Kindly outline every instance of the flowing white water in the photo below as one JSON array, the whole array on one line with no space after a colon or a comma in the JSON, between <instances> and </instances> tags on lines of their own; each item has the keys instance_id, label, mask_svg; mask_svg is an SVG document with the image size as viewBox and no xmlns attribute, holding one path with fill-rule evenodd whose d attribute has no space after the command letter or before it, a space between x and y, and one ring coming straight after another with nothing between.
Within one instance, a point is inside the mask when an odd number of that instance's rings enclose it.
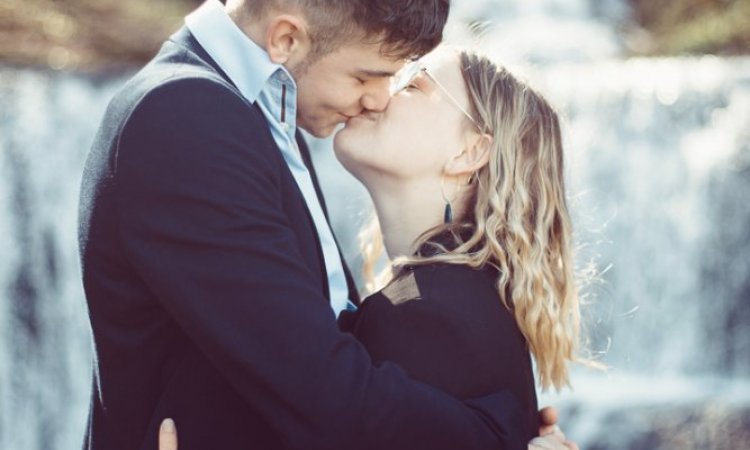
<instances>
[{"instance_id":1,"label":"flowing white water","mask_svg":"<svg viewBox=\"0 0 750 450\"><path fill-rule=\"evenodd\" d=\"M593 258L600 268L612 267L586 288L591 305L586 309L594 351L607 350L601 357L612 369L608 375L581 369L574 374L572 392L542 395L542 402L561 406L565 431L585 448L750 448L749 441L724 442L719 436L696 446L677 440L665 445L653 435L668 426L659 420L691 413L699 425L718 420L723 427L750 426L750 306L750 58L713 58L622 59L614 29L593 16L622 17L620 2L456 0L448 35L454 42L472 41L531 81L557 105L565 117L569 183L583 261ZM79 449L88 406L91 344L78 267L75 236L77 196L84 157L106 103L125 77L92 77L0 68L0 449ZM336 229L351 259L357 259L353 237L367 203L363 190L337 165L326 141L317 141L315 154Z\"/></svg>"},{"instance_id":2,"label":"flowing white water","mask_svg":"<svg viewBox=\"0 0 750 450\"><path fill-rule=\"evenodd\" d=\"M0 449L80 449L88 406L91 378L91 347L89 329L80 279L76 238L77 198L84 159L100 117L115 88L121 84L120 79L108 79L103 84L89 78L24 70L0 70L0 259Z\"/></svg>"}]
</instances>

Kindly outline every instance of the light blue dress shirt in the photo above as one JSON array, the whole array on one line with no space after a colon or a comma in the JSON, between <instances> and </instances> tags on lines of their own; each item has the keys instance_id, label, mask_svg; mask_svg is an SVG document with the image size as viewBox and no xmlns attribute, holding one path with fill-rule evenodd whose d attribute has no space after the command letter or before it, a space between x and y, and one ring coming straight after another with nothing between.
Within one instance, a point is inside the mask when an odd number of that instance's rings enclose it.
<instances>
[{"instance_id":1,"label":"light blue dress shirt","mask_svg":"<svg viewBox=\"0 0 750 450\"><path fill-rule=\"evenodd\" d=\"M285 67L271 61L266 51L249 39L227 14L222 4L217 0L209 0L185 18L186 25L196 39L233 82L245 98L251 103L256 102L267 118L273 136L305 200L314 222L321 245L327 273L331 306L337 316L343 310L353 306L348 297L348 288L338 248L315 191L311 176L304 163L295 139L297 90L295 81Z\"/></svg>"}]
</instances>

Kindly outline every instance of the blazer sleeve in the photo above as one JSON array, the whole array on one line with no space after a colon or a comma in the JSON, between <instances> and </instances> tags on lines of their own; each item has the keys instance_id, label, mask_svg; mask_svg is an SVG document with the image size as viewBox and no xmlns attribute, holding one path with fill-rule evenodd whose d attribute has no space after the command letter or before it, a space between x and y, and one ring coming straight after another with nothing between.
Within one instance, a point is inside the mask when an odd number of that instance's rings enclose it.
<instances>
[{"instance_id":1,"label":"blazer sleeve","mask_svg":"<svg viewBox=\"0 0 750 450\"><path fill-rule=\"evenodd\" d=\"M258 110L216 81L193 79L175 79L148 93L135 107L122 130L116 158L115 180L121 239L126 256L166 310L244 398L285 437L289 449L414 449L480 449L501 448L512 428L512 400L502 392L464 403L427 385L413 381L395 365L374 366L364 348L349 334L338 331L334 315L315 283L315 275L305 267L280 202L280 173L266 124Z\"/></svg>"}]
</instances>

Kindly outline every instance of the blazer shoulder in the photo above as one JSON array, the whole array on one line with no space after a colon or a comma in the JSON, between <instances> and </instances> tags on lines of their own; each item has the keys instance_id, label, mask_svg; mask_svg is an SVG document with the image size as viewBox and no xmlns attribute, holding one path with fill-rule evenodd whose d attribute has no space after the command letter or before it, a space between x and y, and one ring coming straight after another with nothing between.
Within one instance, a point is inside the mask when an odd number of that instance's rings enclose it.
<instances>
[{"instance_id":1,"label":"blazer shoulder","mask_svg":"<svg viewBox=\"0 0 750 450\"><path fill-rule=\"evenodd\" d=\"M192 56L184 48L167 52L162 52L127 81L112 99L105 117L113 118L125 123L136 110L146 102L167 102L175 105L193 100L201 102L201 106L210 107L210 103L226 103L228 107L239 104L250 111L255 109L251 103L245 99L237 88L209 65ZM175 117L182 113L190 113L193 107L179 112L175 106L171 113L158 119L163 120Z\"/></svg>"},{"instance_id":2,"label":"blazer shoulder","mask_svg":"<svg viewBox=\"0 0 750 450\"><path fill-rule=\"evenodd\" d=\"M277 150L266 119L258 108L236 93L224 83L211 78L195 77L188 74L180 74L163 80L146 91L134 102L128 114L116 120L120 128L113 140L111 156L113 172L124 177L135 172L142 173L146 167L157 176L161 176L157 168L170 171L180 168L194 170L203 170L212 167L230 171L241 170L267 178L276 186L279 182L283 167L283 157Z\"/></svg>"},{"instance_id":3,"label":"blazer shoulder","mask_svg":"<svg viewBox=\"0 0 750 450\"><path fill-rule=\"evenodd\" d=\"M215 107L227 108L227 115L230 109L240 107L249 111L255 110L252 104L244 98L237 89L221 77L199 71L180 71L172 73L165 73L157 72L146 76L142 79L134 79L135 86L129 86L137 96L130 99L133 111L146 105L165 103L166 108L171 106L171 113L164 117L165 119L178 117L182 115ZM195 108L184 108L191 103L195 103ZM126 91L130 88L126 86L122 91Z\"/></svg>"},{"instance_id":4,"label":"blazer shoulder","mask_svg":"<svg viewBox=\"0 0 750 450\"><path fill-rule=\"evenodd\" d=\"M159 65L153 61L127 81L111 99L103 116L99 131L101 143L107 144L117 139L131 123L134 115L145 115L151 110L158 114L151 114L148 120L161 124L177 120L184 120L185 116L205 109L213 103L225 103L228 108L235 105L252 115L252 106L242 98L233 86L216 74L196 66L182 64L179 68L169 64Z\"/></svg>"},{"instance_id":5,"label":"blazer shoulder","mask_svg":"<svg viewBox=\"0 0 750 450\"><path fill-rule=\"evenodd\" d=\"M181 73L163 79L146 89L142 90L142 94L134 104L134 109L159 103L166 102L171 106L171 113L164 118L178 117L197 111L209 109L220 105L228 110L238 107L252 108L252 105L225 83L210 77L197 77L190 74ZM183 108L187 106L191 106L193 103L196 108Z\"/></svg>"},{"instance_id":6,"label":"blazer shoulder","mask_svg":"<svg viewBox=\"0 0 750 450\"><path fill-rule=\"evenodd\" d=\"M210 135L214 139L231 139L248 144L249 148L273 146L273 139L266 119L258 107L247 100L231 85L219 77L203 76L183 72L161 79L140 92L140 96L132 101L128 114L122 118L123 135L129 131L143 135L157 132L164 136L170 136L180 140L191 139L191 136Z\"/></svg>"},{"instance_id":7,"label":"blazer shoulder","mask_svg":"<svg viewBox=\"0 0 750 450\"><path fill-rule=\"evenodd\" d=\"M188 79L209 81L225 87L241 97L239 90L227 79L218 72L215 68L186 48L175 42L167 41L160 52L153 59L134 75L122 91L131 91L142 92L151 90L175 80Z\"/></svg>"}]
</instances>

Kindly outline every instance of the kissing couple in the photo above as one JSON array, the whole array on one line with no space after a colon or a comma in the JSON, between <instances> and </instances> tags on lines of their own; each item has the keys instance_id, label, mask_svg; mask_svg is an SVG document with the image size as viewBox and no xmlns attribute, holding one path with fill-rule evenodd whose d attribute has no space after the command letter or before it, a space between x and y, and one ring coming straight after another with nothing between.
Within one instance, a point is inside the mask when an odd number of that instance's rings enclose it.
<instances>
[{"instance_id":1,"label":"kissing couple","mask_svg":"<svg viewBox=\"0 0 750 450\"><path fill-rule=\"evenodd\" d=\"M163 447L179 434L179 450L238 449L577 449L556 427L555 410L538 410L535 385L561 387L569 383L568 363L577 358L578 303L571 251L571 228L563 176L563 155L559 118L546 99L498 64L470 50L438 47L449 11L449 0L227 0L206 0L148 64L125 85L109 104L85 166L81 191L79 237L83 277L95 350L92 402L84 448L114 450L157 449L161 427ZM369 276L369 292L356 286L333 235L309 151L298 127L317 137L329 136L344 122L334 141L336 157L369 191L377 212L365 258L371 268L384 248L388 263L381 276Z\"/></svg>"}]
</instances>

